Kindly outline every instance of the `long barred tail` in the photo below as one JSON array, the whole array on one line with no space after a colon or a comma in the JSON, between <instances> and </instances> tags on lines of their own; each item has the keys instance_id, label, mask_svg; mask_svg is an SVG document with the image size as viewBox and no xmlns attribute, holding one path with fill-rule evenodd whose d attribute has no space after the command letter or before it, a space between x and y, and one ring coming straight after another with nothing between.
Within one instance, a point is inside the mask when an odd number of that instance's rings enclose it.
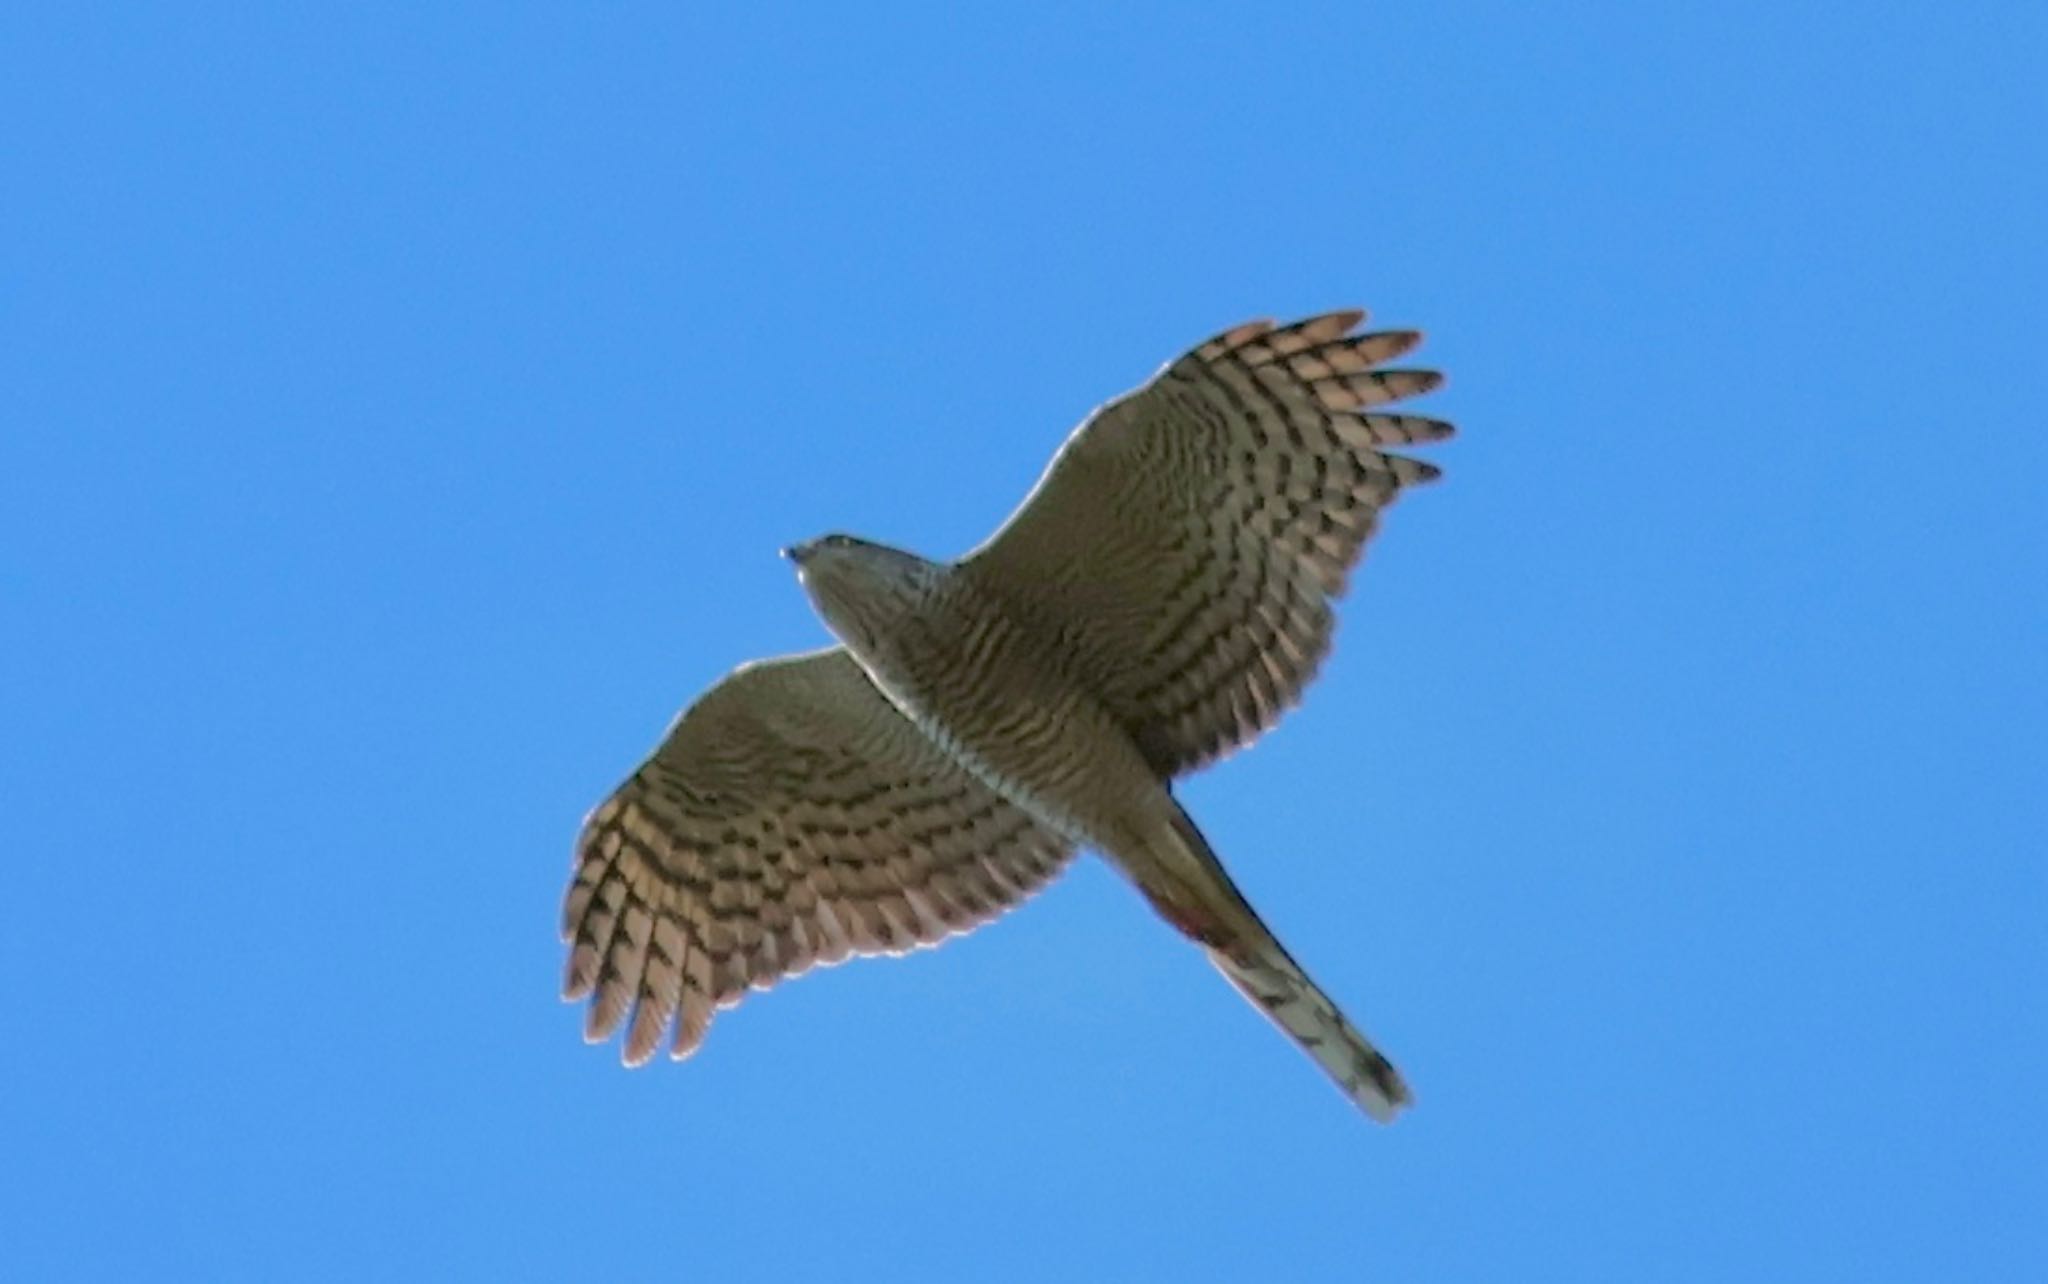
<instances>
[{"instance_id":1,"label":"long barred tail","mask_svg":"<svg viewBox=\"0 0 2048 1284\"><path fill-rule=\"evenodd\" d=\"M1239 991L1315 1060L1349 1097L1377 1122L1389 1123L1412 1098L1397 1069L1345 1017L1334 1003L1275 941L1270 944L1207 949L1212 962Z\"/></svg>"},{"instance_id":2,"label":"long barred tail","mask_svg":"<svg viewBox=\"0 0 2048 1284\"><path fill-rule=\"evenodd\" d=\"M1413 1098L1397 1069L1344 1015L1289 954L1243 898L1203 836L1184 812L1176 812L1171 853L1165 867L1172 870L1172 889L1154 887L1141 878L1140 885L1164 917L1204 946L1211 960L1240 993L1294 1041L1331 1077L1347 1096L1377 1122L1390 1122Z\"/></svg>"}]
</instances>

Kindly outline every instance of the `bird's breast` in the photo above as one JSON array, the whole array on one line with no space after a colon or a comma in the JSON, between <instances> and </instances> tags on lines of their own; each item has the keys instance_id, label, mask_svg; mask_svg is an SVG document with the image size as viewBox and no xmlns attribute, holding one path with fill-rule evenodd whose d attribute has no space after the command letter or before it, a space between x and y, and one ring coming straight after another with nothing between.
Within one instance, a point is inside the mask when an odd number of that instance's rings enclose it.
<instances>
[{"instance_id":1,"label":"bird's breast","mask_svg":"<svg viewBox=\"0 0 2048 1284\"><path fill-rule=\"evenodd\" d=\"M978 778L1052 828L1098 849L1116 849L1146 820L1170 805L1165 787L1139 753L1129 734L1060 662L1055 650L991 602L960 594L910 618L870 656L854 653L873 680L921 731Z\"/></svg>"}]
</instances>

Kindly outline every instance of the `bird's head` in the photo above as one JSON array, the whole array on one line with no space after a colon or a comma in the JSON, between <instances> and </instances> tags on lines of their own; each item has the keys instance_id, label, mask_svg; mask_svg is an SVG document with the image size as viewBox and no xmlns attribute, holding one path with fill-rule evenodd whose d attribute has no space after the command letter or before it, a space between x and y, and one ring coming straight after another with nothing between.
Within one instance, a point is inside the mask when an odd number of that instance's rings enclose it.
<instances>
[{"instance_id":1,"label":"bird's head","mask_svg":"<svg viewBox=\"0 0 2048 1284\"><path fill-rule=\"evenodd\" d=\"M830 630L858 655L874 655L882 642L892 634L894 625L924 602L943 576L944 568L914 554L852 536L833 534L785 548L782 553L795 565L798 578Z\"/></svg>"}]
</instances>

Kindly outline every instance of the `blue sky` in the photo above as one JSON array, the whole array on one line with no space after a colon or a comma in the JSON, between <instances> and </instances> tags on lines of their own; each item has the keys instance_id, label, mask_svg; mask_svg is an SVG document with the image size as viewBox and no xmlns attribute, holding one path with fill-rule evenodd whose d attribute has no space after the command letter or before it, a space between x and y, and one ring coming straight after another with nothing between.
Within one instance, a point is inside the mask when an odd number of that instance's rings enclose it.
<instances>
[{"instance_id":1,"label":"blue sky","mask_svg":"<svg viewBox=\"0 0 2048 1284\"><path fill-rule=\"evenodd\" d=\"M2048 292L2039 6L1717 5L1010 6L1001 18L913 7L9 6L0 27L0 784L12 893L1 948L0 1245L18 1278L1206 1279L2041 1279L2043 1271L2048 625L2040 381ZM1445 484L1395 511L1358 581L1328 674L1278 734L1184 787L1190 807L1278 932L1404 1067L1420 1104L1392 1129L1366 1124L1103 866L1086 862L1026 910L937 952L821 972L725 1015L697 1060L628 1075L558 1000L557 906L576 824L690 697L737 661L823 640L776 548L836 528L952 556L1002 519L1079 416L1213 329L1357 302L1431 333L1425 356L1453 376L1431 408L1461 422Z\"/></svg>"}]
</instances>

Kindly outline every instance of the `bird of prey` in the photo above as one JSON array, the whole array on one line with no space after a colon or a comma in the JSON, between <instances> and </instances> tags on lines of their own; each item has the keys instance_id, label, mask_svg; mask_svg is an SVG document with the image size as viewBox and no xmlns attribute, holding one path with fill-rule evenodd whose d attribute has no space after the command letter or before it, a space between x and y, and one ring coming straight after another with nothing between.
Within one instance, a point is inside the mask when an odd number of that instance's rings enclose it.
<instances>
[{"instance_id":1,"label":"bird of prey","mask_svg":"<svg viewBox=\"0 0 2048 1284\"><path fill-rule=\"evenodd\" d=\"M1303 970L1257 916L1171 790L1172 781L1259 737L1298 701L1331 647L1333 608L1382 513L1405 488L1437 478L1438 468L1385 449L1447 439L1449 423L1381 408L1439 386L1437 372L1385 366L1420 342L1414 330L1356 331L1365 314L1344 310L1279 327L1262 320L1233 327L1167 364L1143 386L1096 409L1068 438L1021 506L991 538L955 563L936 562L859 538L834 534L784 550L837 646L741 665L680 714L650 758L589 815L577 842L560 931L569 946L563 997L590 998L585 1037L599 1042L625 1024L624 1061L643 1064L666 1038L677 1059L697 1049L716 1011L785 977L856 954L899 953L972 929L1039 890L1083 847L1099 852L1367 1114L1385 1122L1410 1100L1402 1077Z\"/></svg>"}]
</instances>

